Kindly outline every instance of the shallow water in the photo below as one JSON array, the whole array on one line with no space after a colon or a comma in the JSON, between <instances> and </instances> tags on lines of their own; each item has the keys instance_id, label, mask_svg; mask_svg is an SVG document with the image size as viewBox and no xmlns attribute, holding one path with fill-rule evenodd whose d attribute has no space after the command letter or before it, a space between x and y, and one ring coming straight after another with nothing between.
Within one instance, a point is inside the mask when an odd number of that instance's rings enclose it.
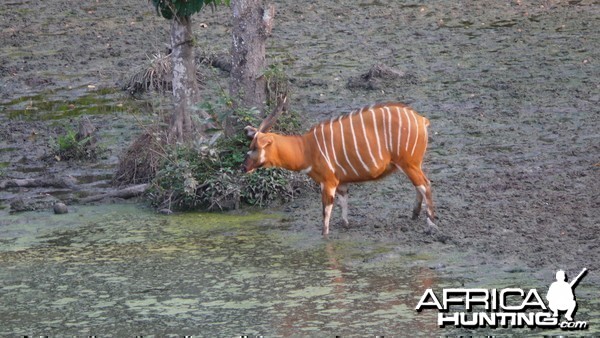
<instances>
[{"instance_id":1,"label":"shallow water","mask_svg":"<svg viewBox=\"0 0 600 338\"><path fill-rule=\"evenodd\" d=\"M428 336L466 331L438 328L436 324L437 313L429 310L418 313L413 309L426 288L473 287L535 286L530 270L496 271L491 267L477 267L476 273L464 263L469 260L460 253L446 252L442 260L434 254L407 250L390 241L355 240L351 236L323 241L317 233L296 232L287 228L280 215L255 214L235 215L191 213L171 216L161 216L136 205L103 205L75 208L67 216L37 212L3 215L0 225L0 335L100 335L129 336L134 334L223 336L258 335L278 336L327 334L348 335L388 335L411 331L411 335ZM578 319L597 317L599 304L581 304ZM580 299L591 299L592 290L582 287L577 289ZM526 330L520 334L541 332Z\"/></svg>"}]
</instances>

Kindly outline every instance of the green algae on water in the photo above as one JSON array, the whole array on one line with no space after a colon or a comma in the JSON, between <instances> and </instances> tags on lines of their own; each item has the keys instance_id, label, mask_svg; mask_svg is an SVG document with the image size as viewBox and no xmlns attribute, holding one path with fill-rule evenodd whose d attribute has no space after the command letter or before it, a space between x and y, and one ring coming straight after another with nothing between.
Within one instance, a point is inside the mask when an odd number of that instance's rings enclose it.
<instances>
[{"instance_id":1,"label":"green algae on water","mask_svg":"<svg viewBox=\"0 0 600 338\"><path fill-rule=\"evenodd\" d=\"M40 120L53 120L76 117L84 114L89 115L97 115L110 114L122 111L127 110L123 103L119 103L115 96L119 91L115 88L103 88L91 91L86 91L78 96L62 97L54 91L49 91L34 95L20 97L3 103L4 109L3 111L9 119Z\"/></svg>"}]
</instances>

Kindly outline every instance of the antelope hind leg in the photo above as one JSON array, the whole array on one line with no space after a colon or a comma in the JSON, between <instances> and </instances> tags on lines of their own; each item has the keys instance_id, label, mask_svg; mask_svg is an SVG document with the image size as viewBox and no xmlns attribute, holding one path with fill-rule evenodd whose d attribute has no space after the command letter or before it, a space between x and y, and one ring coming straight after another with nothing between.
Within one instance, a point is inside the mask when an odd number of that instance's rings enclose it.
<instances>
[{"instance_id":1,"label":"antelope hind leg","mask_svg":"<svg viewBox=\"0 0 600 338\"><path fill-rule=\"evenodd\" d=\"M416 188L415 186L416 194L416 201L413 210L412 214L412 218L413 220L417 219L421 211L423 199L424 199L424 195L417 186Z\"/></svg>"},{"instance_id":2,"label":"antelope hind leg","mask_svg":"<svg viewBox=\"0 0 600 338\"><path fill-rule=\"evenodd\" d=\"M430 232L438 229L434 222L435 216L430 182L423 172L419 165L403 165L405 166L397 166L402 169L414 185L417 191L417 203L413 210L413 219L418 217L421 209L421 204L424 199L426 204L427 222Z\"/></svg>"}]
</instances>

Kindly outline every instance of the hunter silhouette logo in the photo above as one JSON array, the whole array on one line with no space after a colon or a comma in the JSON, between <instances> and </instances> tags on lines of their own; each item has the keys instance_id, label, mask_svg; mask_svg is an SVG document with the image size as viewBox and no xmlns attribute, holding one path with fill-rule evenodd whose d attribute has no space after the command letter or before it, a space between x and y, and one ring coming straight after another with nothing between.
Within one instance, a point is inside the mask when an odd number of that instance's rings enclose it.
<instances>
[{"instance_id":1,"label":"hunter silhouette logo","mask_svg":"<svg viewBox=\"0 0 600 338\"><path fill-rule=\"evenodd\" d=\"M556 276L556 282L553 282L549 288L546 298L548 301L548 306L553 313L553 317L558 317L558 311L566 311L565 318L569 321L573 321L572 317L577 307L577 305L574 290L581 279L587 273L587 269L585 267L576 278L570 283L566 282L566 276L564 271L562 270L557 271Z\"/></svg>"},{"instance_id":2,"label":"hunter silhouette logo","mask_svg":"<svg viewBox=\"0 0 600 338\"><path fill-rule=\"evenodd\" d=\"M483 327L495 328L500 327L558 328L571 330L586 329L589 324L585 321L574 321L573 317L577 307L574 289L588 271L585 267L574 280L569 283L563 270L556 271L556 281L551 284L546 295L547 305L542 299L536 289L524 290L520 288L489 289L477 288L446 288L442 290L441 297L437 296L432 289L426 289L414 310L438 309L438 326L443 327L450 326L470 328ZM559 321L561 311L565 313L565 321Z\"/></svg>"}]
</instances>

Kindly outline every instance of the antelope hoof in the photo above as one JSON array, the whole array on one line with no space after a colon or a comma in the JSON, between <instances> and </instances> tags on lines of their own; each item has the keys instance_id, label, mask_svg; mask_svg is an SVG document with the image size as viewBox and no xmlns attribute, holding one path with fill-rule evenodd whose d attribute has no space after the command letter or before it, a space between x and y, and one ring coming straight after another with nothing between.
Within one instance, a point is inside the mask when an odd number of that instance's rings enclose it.
<instances>
[{"instance_id":1,"label":"antelope hoof","mask_svg":"<svg viewBox=\"0 0 600 338\"><path fill-rule=\"evenodd\" d=\"M420 213L420 210L416 211L418 210L414 210L412 214L412 215L411 219L414 220L416 220L418 217Z\"/></svg>"},{"instance_id":2,"label":"antelope hoof","mask_svg":"<svg viewBox=\"0 0 600 338\"><path fill-rule=\"evenodd\" d=\"M348 220L343 220L342 222L342 226L346 228L350 227L349 226L349 224Z\"/></svg>"},{"instance_id":3,"label":"antelope hoof","mask_svg":"<svg viewBox=\"0 0 600 338\"><path fill-rule=\"evenodd\" d=\"M427 226L426 234L431 235L437 232L439 229L428 216L427 218L427 222L428 228Z\"/></svg>"}]
</instances>

